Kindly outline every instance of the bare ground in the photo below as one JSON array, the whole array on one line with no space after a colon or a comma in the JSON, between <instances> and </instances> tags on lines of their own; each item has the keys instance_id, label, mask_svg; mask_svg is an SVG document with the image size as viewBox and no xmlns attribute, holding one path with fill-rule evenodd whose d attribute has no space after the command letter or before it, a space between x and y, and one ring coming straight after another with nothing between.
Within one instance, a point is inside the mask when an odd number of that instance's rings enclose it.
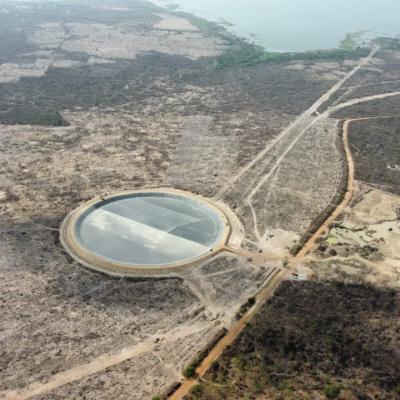
<instances>
[{"instance_id":1,"label":"bare ground","mask_svg":"<svg viewBox=\"0 0 400 400\"><path fill-rule=\"evenodd\" d=\"M400 200L398 196L383 192L364 185L359 185L356 199L354 203L334 225L320 243L308 266L313 269L315 276L326 279L337 279L372 283L380 286L399 287L400 283L400 256L398 243L400 239L400 222L398 213L400 209Z\"/></svg>"}]
</instances>

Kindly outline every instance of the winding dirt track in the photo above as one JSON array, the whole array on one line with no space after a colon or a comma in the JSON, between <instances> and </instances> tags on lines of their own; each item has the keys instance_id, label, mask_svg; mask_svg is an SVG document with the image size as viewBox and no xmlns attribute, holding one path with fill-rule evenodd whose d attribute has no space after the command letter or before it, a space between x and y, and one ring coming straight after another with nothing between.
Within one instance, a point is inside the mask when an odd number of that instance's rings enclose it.
<instances>
[{"instance_id":1,"label":"winding dirt track","mask_svg":"<svg viewBox=\"0 0 400 400\"><path fill-rule=\"evenodd\" d=\"M200 324L195 325L183 326L162 336L151 337L147 340L121 349L114 353L104 354L95 358L88 363L79 365L54 375L47 382L35 381L28 386L20 390L13 390L6 392L0 393L0 398L6 400L27 400L33 397L51 392L60 387L94 374L119 364L125 361L152 351L157 347L157 342L161 341L164 345L173 343L175 341L186 337L194 333L202 331L205 327Z\"/></svg>"}]
</instances>

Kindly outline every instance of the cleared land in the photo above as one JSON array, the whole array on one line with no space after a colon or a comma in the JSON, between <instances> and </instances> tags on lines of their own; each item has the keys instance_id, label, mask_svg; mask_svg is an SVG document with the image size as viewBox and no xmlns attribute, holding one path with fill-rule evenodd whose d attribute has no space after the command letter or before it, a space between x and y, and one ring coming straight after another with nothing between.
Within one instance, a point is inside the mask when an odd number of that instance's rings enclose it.
<instances>
[{"instance_id":1,"label":"cleared land","mask_svg":"<svg viewBox=\"0 0 400 400\"><path fill-rule=\"evenodd\" d=\"M399 244L400 236L400 201L399 197L374 189L362 184L358 189L356 198L352 207L337 221L329 232L319 243L315 254L308 265L320 279L331 279L352 280L380 285L380 286L399 287L400 261Z\"/></svg>"}]
</instances>

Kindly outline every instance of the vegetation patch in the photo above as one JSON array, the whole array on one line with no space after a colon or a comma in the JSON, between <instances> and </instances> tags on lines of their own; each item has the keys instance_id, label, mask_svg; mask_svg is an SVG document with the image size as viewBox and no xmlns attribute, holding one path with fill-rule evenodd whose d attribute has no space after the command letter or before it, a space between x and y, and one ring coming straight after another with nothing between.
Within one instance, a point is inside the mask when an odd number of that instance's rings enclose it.
<instances>
[{"instance_id":1,"label":"vegetation patch","mask_svg":"<svg viewBox=\"0 0 400 400\"><path fill-rule=\"evenodd\" d=\"M236 319L238 320L249 310L253 307L256 302L256 298L254 297L250 297L240 308L236 315Z\"/></svg>"},{"instance_id":2,"label":"vegetation patch","mask_svg":"<svg viewBox=\"0 0 400 400\"><path fill-rule=\"evenodd\" d=\"M385 50L392 50L396 51L400 50L400 40L399 38L381 37L377 37L379 38L375 39L375 43L380 47Z\"/></svg>"},{"instance_id":3,"label":"vegetation patch","mask_svg":"<svg viewBox=\"0 0 400 400\"><path fill-rule=\"evenodd\" d=\"M196 367L194 365L190 365L183 370L183 374L185 378L191 378L195 376L196 374Z\"/></svg>"},{"instance_id":4,"label":"vegetation patch","mask_svg":"<svg viewBox=\"0 0 400 400\"><path fill-rule=\"evenodd\" d=\"M339 48L343 50L350 51L352 51L358 48L358 47L362 47L362 39L363 35L367 33L367 31L357 31L359 32L348 33L344 39L340 42Z\"/></svg>"},{"instance_id":5,"label":"vegetation patch","mask_svg":"<svg viewBox=\"0 0 400 400\"><path fill-rule=\"evenodd\" d=\"M329 400L337 399L340 396L341 390L340 386L328 384L329 385L326 385L323 391L326 398Z\"/></svg>"},{"instance_id":6,"label":"vegetation patch","mask_svg":"<svg viewBox=\"0 0 400 400\"><path fill-rule=\"evenodd\" d=\"M290 254L294 256L297 255L311 237L317 232L320 227L332 214L342 201L347 191L348 185L348 177L349 171L348 169L347 158L344 156L342 160L342 169L343 173L336 193L333 197L329 203L311 222L307 229L301 237L298 243L293 246L290 250ZM337 138L337 145L340 150L342 154L345 154L344 146L342 136ZM341 124L341 130L343 125Z\"/></svg>"},{"instance_id":7,"label":"vegetation patch","mask_svg":"<svg viewBox=\"0 0 400 400\"><path fill-rule=\"evenodd\" d=\"M36 112L33 110L27 110L27 112L19 113L11 113L3 115L0 121L5 124L24 124L38 125L61 126L68 126L69 124L61 115L58 111L40 112Z\"/></svg>"},{"instance_id":8,"label":"vegetation patch","mask_svg":"<svg viewBox=\"0 0 400 400\"><path fill-rule=\"evenodd\" d=\"M216 365L205 375L201 393L190 393L189 399L215 400L224 399L234 400L255 398L282 399L288 400L312 398L339 399L383 399L394 400L399 398L400 364L400 353L396 350L400 344L398 325L400 318L400 293L394 290L382 289L367 285L345 284L338 282L288 282L281 285L272 299L265 304L249 326L241 333L239 337L225 352Z\"/></svg>"},{"instance_id":9,"label":"vegetation patch","mask_svg":"<svg viewBox=\"0 0 400 400\"><path fill-rule=\"evenodd\" d=\"M232 34L228 32L224 25L226 25L224 21L219 23L206 20L195 15L188 13L179 11L174 13L174 14L186 19L187 20L201 31L206 34L210 36L219 37L225 41L229 44L233 44L241 40L237 38Z\"/></svg>"},{"instance_id":10,"label":"vegetation patch","mask_svg":"<svg viewBox=\"0 0 400 400\"><path fill-rule=\"evenodd\" d=\"M400 118L395 117L393 118L387 118L353 122L350 126L349 139L352 153L357 166L355 174L357 179L366 182L380 186L385 190L400 195L400 162L399 158L400 150L400 142L399 138L400 128Z\"/></svg>"},{"instance_id":11,"label":"vegetation patch","mask_svg":"<svg viewBox=\"0 0 400 400\"><path fill-rule=\"evenodd\" d=\"M223 328L219 330L207 344L207 346L197 353L192 360L187 368L184 369L183 374L185 377L189 378L195 375L195 370L201 363L208 354L213 347L225 336L227 332L227 328Z\"/></svg>"},{"instance_id":12,"label":"vegetation patch","mask_svg":"<svg viewBox=\"0 0 400 400\"><path fill-rule=\"evenodd\" d=\"M348 49L341 48L337 49L333 49L315 50L303 52L268 52L261 46L242 41L240 45L233 48L229 48L217 58L217 69L222 69L248 66L263 63L280 63L298 60L309 61L325 60L342 61L346 59L358 59L369 54L369 48L359 47Z\"/></svg>"}]
</instances>

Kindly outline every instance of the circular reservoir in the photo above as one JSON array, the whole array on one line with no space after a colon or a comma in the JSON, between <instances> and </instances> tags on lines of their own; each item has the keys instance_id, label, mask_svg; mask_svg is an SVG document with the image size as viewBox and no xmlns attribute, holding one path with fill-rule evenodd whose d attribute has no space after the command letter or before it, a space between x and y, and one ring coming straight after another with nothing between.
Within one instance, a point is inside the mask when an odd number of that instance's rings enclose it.
<instances>
[{"instance_id":1,"label":"circular reservoir","mask_svg":"<svg viewBox=\"0 0 400 400\"><path fill-rule=\"evenodd\" d=\"M86 203L74 211L65 219L61 231L61 241L69 253L82 264L97 270L115 275L163 275L174 272L210 256L224 247L230 232L230 225L225 215L218 207L202 197L176 190L150 190L119 193L105 198L98 198Z\"/></svg>"}]
</instances>

